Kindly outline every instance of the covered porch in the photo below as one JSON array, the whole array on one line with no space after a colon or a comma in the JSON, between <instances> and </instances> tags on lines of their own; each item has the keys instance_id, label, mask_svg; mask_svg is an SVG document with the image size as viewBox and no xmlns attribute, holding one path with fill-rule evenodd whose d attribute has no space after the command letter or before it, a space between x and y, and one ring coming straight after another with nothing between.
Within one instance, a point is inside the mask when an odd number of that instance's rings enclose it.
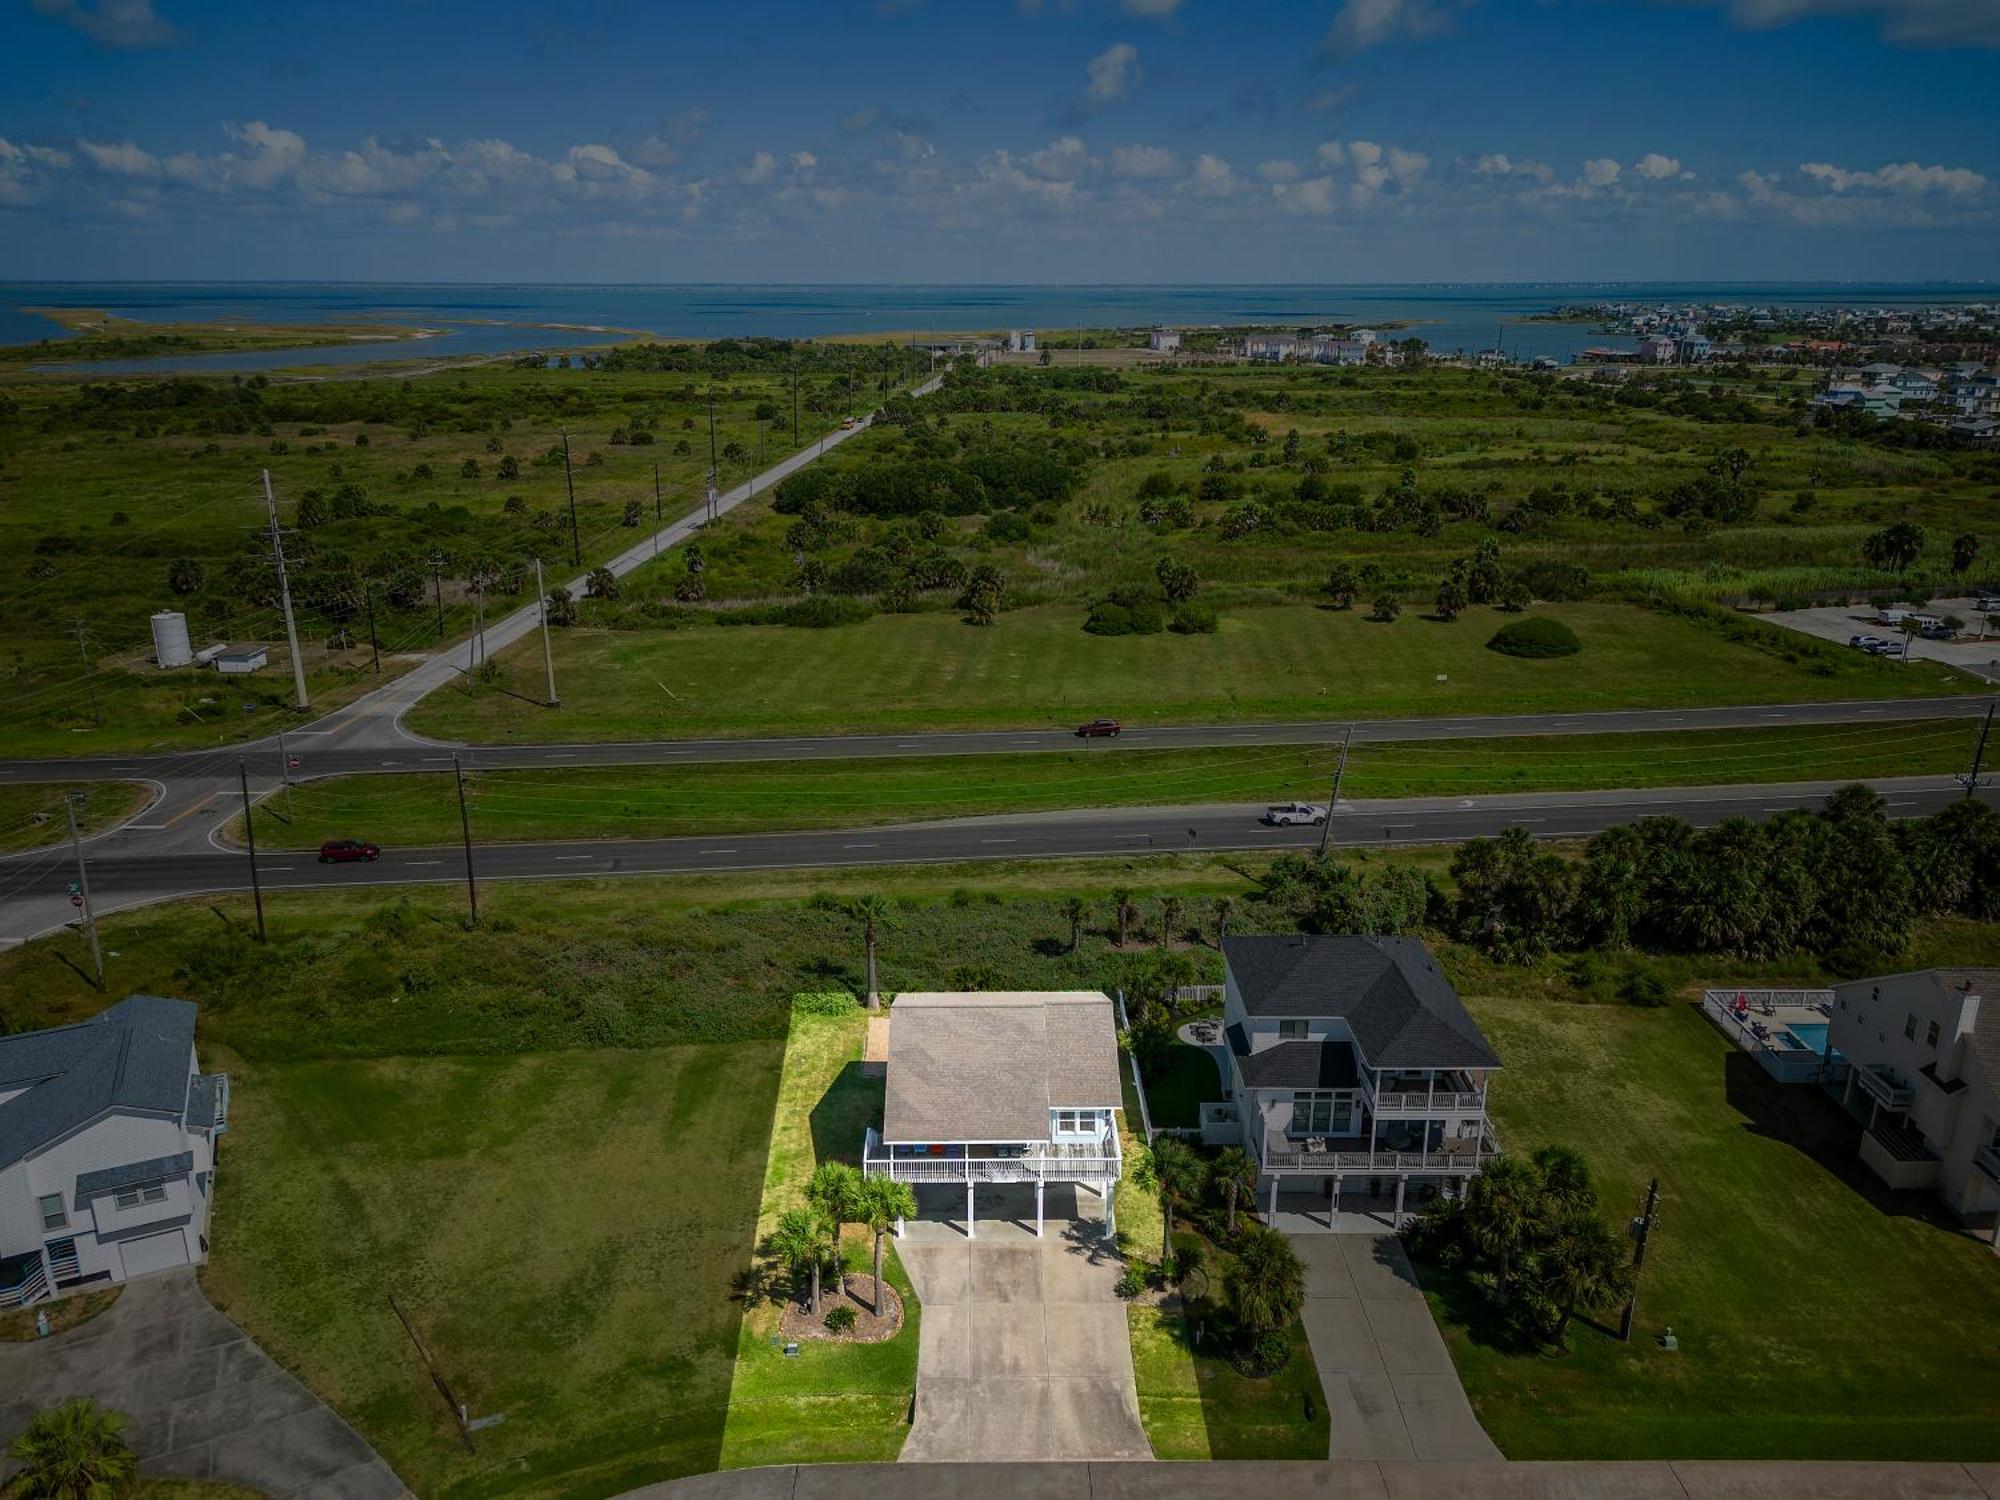
<instances>
[{"instance_id":1,"label":"covered porch","mask_svg":"<svg viewBox=\"0 0 2000 1500\"><path fill-rule=\"evenodd\" d=\"M898 1239L908 1245L975 1240L982 1244L1029 1244L1046 1240L1109 1240L1115 1233L1115 1185L1045 1180L1041 1182L976 1183L969 1194L959 1185L925 1184L913 1186L919 1214L897 1226Z\"/></svg>"},{"instance_id":2,"label":"covered porch","mask_svg":"<svg viewBox=\"0 0 2000 1500\"><path fill-rule=\"evenodd\" d=\"M1012 1142L889 1143L871 1126L864 1137L863 1170L867 1176L884 1176L912 1185L923 1217L951 1223L967 1238L977 1237L981 1218L1032 1225L1034 1237L1042 1237L1047 1219L1077 1218L1077 1203L1094 1197L1101 1206L1094 1215L1104 1221L1107 1233L1115 1231L1115 1189L1123 1168L1116 1133L1108 1131L1100 1141L1081 1143L1042 1141ZM909 1225L899 1221L895 1233L903 1237Z\"/></svg>"}]
</instances>

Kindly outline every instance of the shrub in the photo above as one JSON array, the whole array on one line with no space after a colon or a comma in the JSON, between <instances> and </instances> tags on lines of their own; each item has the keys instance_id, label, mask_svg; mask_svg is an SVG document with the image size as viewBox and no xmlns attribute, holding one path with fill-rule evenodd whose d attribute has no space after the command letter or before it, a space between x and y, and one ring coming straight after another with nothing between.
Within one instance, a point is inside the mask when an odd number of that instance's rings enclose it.
<instances>
[{"instance_id":1,"label":"shrub","mask_svg":"<svg viewBox=\"0 0 2000 1500\"><path fill-rule=\"evenodd\" d=\"M1231 1362L1240 1374L1253 1378L1266 1378L1280 1371L1291 1360L1292 1348L1289 1338L1283 1332L1269 1331L1259 1335L1247 1344L1238 1347L1231 1357Z\"/></svg>"},{"instance_id":2,"label":"shrub","mask_svg":"<svg viewBox=\"0 0 2000 1500\"><path fill-rule=\"evenodd\" d=\"M1131 633L1145 635L1161 633L1166 627L1167 619L1163 607L1151 601L1142 601L1128 606Z\"/></svg>"},{"instance_id":3,"label":"shrub","mask_svg":"<svg viewBox=\"0 0 2000 1500\"><path fill-rule=\"evenodd\" d=\"M1643 1008L1657 1008L1668 1004L1669 994L1667 986L1657 975L1648 971L1636 969L1627 974L1620 987L1620 996L1626 1003Z\"/></svg>"},{"instance_id":4,"label":"shrub","mask_svg":"<svg viewBox=\"0 0 2000 1500\"><path fill-rule=\"evenodd\" d=\"M1121 605L1108 602L1093 605L1083 627L1086 633L1102 636L1119 636L1134 633L1130 610Z\"/></svg>"},{"instance_id":5,"label":"shrub","mask_svg":"<svg viewBox=\"0 0 2000 1500\"><path fill-rule=\"evenodd\" d=\"M1121 1298L1128 1300L1138 1297L1146 1290L1148 1277L1143 1264L1135 1260L1128 1263L1115 1284L1115 1294Z\"/></svg>"},{"instance_id":6,"label":"shrub","mask_svg":"<svg viewBox=\"0 0 2000 1500\"><path fill-rule=\"evenodd\" d=\"M843 1334L852 1330L857 1321L857 1314L852 1306L843 1304L834 1307L824 1318L824 1326L829 1333Z\"/></svg>"},{"instance_id":7,"label":"shrub","mask_svg":"<svg viewBox=\"0 0 2000 1500\"><path fill-rule=\"evenodd\" d=\"M1214 606L1202 601L1191 601L1184 604L1175 612L1169 628L1178 634L1215 633L1219 627L1219 618Z\"/></svg>"},{"instance_id":8,"label":"shrub","mask_svg":"<svg viewBox=\"0 0 2000 1500\"><path fill-rule=\"evenodd\" d=\"M1581 651L1581 643L1573 630L1563 622L1545 617L1534 617L1511 622L1500 629L1487 644L1489 648L1499 653L1522 658L1550 658L1572 655Z\"/></svg>"}]
</instances>

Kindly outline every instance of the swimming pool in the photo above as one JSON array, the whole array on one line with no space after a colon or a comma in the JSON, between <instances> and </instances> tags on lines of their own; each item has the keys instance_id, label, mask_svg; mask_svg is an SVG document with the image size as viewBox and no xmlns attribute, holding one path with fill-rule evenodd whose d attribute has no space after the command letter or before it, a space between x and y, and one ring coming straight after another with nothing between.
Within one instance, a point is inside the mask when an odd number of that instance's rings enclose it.
<instances>
[{"instance_id":1,"label":"swimming pool","mask_svg":"<svg viewBox=\"0 0 2000 1500\"><path fill-rule=\"evenodd\" d=\"M1807 1023L1793 1022L1786 1026L1785 1031L1796 1040L1800 1046L1824 1056L1827 1049L1827 1039L1830 1026L1826 1023Z\"/></svg>"}]
</instances>

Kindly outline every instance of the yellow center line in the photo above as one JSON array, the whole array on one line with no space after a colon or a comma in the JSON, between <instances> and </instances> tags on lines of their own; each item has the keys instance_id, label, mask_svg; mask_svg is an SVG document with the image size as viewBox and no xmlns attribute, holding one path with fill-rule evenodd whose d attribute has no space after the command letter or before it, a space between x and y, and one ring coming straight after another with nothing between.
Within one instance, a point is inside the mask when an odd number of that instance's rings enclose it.
<instances>
[{"instance_id":1,"label":"yellow center line","mask_svg":"<svg viewBox=\"0 0 2000 1500\"><path fill-rule=\"evenodd\" d=\"M216 800L219 794L212 791L205 795L198 801L180 813L166 820L162 827L170 828L208 807Z\"/></svg>"}]
</instances>

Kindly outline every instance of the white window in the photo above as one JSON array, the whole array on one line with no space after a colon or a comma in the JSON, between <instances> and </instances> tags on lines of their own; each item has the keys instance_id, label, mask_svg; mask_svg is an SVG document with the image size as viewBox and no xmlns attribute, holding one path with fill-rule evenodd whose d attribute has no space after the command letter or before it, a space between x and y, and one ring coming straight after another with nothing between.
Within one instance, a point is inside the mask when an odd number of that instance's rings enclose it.
<instances>
[{"instance_id":1,"label":"white window","mask_svg":"<svg viewBox=\"0 0 2000 1500\"><path fill-rule=\"evenodd\" d=\"M1308 1035L1308 1022L1304 1020L1281 1020L1279 1027L1280 1040L1305 1040Z\"/></svg>"},{"instance_id":2,"label":"white window","mask_svg":"<svg viewBox=\"0 0 2000 1500\"><path fill-rule=\"evenodd\" d=\"M1099 1123L1096 1111L1078 1110L1057 1110L1055 1114L1055 1130L1058 1135L1093 1136L1097 1133Z\"/></svg>"},{"instance_id":3,"label":"white window","mask_svg":"<svg viewBox=\"0 0 2000 1500\"><path fill-rule=\"evenodd\" d=\"M1323 1091L1301 1091L1294 1093L1290 1134L1300 1136L1352 1133L1352 1095Z\"/></svg>"},{"instance_id":4,"label":"white window","mask_svg":"<svg viewBox=\"0 0 2000 1500\"><path fill-rule=\"evenodd\" d=\"M68 1225L61 1194L40 1196L38 1202L44 1231L62 1229Z\"/></svg>"},{"instance_id":5,"label":"white window","mask_svg":"<svg viewBox=\"0 0 2000 1500\"><path fill-rule=\"evenodd\" d=\"M162 1202L166 1197L165 1179L154 1179L149 1181L118 1189L115 1194L116 1206L120 1209L130 1209L140 1205Z\"/></svg>"}]
</instances>

